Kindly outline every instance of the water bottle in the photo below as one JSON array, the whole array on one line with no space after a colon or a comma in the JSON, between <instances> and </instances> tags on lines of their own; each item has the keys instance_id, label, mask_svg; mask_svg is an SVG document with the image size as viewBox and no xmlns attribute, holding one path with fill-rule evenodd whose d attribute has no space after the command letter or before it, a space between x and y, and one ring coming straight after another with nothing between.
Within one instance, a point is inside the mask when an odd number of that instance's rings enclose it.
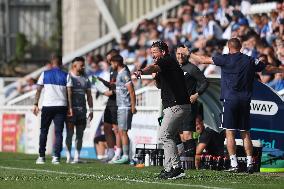
<instances>
[{"instance_id":1,"label":"water bottle","mask_svg":"<svg viewBox=\"0 0 284 189\"><path fill-rule=\"evenodd\" d=\"M91 126L91 121L90 117L88 117L86 123L86 128L90 128Z\"/></svg>"},{"instance_id":2,"label":"water bottle","mask_svg":"<svg viewBox=\"0 0 284 189\"><path fill-rule=\"evenodd\" d=\"M223 160L223 169L225 170L229 168L230 160L226 157L224 157Z\"/></svg>"},{"instance_id":3,"label":"water bottle","mask_svg":"<svg viewBox=\"0 0 284 189\"><path fill-rule=\"evenodd\" d=\"M214 160L212 155L209 155L209 169L212 170L214 169Z\"/></svg>"},{"instance_id":4,"label":"water bottle","mask_svg":"<svg viewBox=\"0 0 284 189\"><path fill-rule=\"evenodd\" d=\"M153 150L151 154L151 165L156 166L157 164L157 152L156 151L158 150Z\"/></svg>"},{"instance_id":5,"label":"water bottle","mask_svg":"<svg viewBox=\"0 0 284 189\"><path fill-rule=\"evenodd\" d=\"M148 151L145 156L145 167L151 166L150 165L150 156Z\"/></svg>"},{"instance_id":6,"label":"water bottle","mask_svg":"<svg viewBox=\"0 0 284 189\"><path fill-rule=\"evenodd\" d=\"M160 150L159 149L157 158L158 160L158 164L159 166L163 166L163 152L164 151Z\"/></svg>"},{"instance_id":7,"label":"water bottle","mask_svg":"<svg viewBox=\"0 0 284 189\"><path fill-rule=\"evenodd\" d=\"M216 162L216 170L221 170L222 168L222 160L221 162L222 157L220 156L218 156Z\"/></svg>"},{"instance_id":8,"label":"water bottle","mask_svg":"<svg viewBox=\"0 0 284 189\"><path fill-rule=\"evenodd\" d=\"M205 169L205 156L203 153L200 158L200 169Z\"/></svg>"}]
</instances>

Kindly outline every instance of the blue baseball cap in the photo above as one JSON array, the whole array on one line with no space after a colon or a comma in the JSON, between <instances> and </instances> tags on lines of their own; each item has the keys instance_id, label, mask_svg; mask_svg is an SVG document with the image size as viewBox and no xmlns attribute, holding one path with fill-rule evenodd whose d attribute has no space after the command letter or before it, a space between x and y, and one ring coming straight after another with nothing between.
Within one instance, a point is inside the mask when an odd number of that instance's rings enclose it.
<instances>
[{"instance_id":1,"label":"blue baseball cap","mask_svg":"<svg viewBox=\"0 0 284 189\"><path fill-rule=\"evenodd\" d=\"M238 25L242 26L243 25L247 25L248 27L249 23L248 20L245 18L240 18L238 22Z\"/></svg>"},{"instance_id":2,"label":"blue baseball cap","mask_svg":"<svg viewBox=\"0 0 284 189\"><path fill-rule=\"evenodd\" d=\"M240 25L236 23L237 24L233 24L231 28L232 31L235 31L239 29L240 27Z\"/></svg>"}]
</instances>

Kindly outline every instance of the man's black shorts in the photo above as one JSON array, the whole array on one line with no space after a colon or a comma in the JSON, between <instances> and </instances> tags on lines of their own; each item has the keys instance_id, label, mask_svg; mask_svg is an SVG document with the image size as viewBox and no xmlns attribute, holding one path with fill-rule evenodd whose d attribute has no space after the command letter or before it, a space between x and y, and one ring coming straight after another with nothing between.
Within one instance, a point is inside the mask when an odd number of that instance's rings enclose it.
<instances>
[{"instance_id":1,"label":"man's black shorts","mask_svg":"<svg viewBox=\"0 0 284 189\"><path fill-rule=\"evenodd\" d=\"M104 113L104 122L106 123L113 124L117 125L117 106L106 106Z\"/></svg>"},{"instance_id":2,"label":"man's black shorts","mask_svg":"<svg viewBox=\"0 0 284 189\"><path fill-rule=\"evenodd\" d=\"M184 118L183 121L182 127L180 133L182 133L184 131L190 131L195 132L196 130L196 123L195 125L197 113L197 107L198 109L197 103L193 103L195 104L191 104L191 109L190 116Z\"/></svg>"},{"instance_id":3,"label":"man's black shorts","mask_svg":"<svg viewBox=\"0 0 284 189\"><path fill-rule=\"evenodd\" d=\"M250 129L250 101L244 100L246 101L240 100L224 100L223 112L222 121L222 127L228 130L232 130L249 131Z\"/></svg>"}]
</instances>

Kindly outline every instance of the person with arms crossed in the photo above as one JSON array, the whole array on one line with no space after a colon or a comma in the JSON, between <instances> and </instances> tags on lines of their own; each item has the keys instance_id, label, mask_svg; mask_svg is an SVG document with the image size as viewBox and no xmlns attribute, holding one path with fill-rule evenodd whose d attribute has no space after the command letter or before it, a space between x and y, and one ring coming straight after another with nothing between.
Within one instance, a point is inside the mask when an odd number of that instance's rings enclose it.
<instances>
[{"instance_id":1,"label":"person with arms crossed","mask_svg":"<svg viewBox=\"0 0 284 189\"><path fill-rule=\"evenodd\" d=\"M240 40L236 38L231 38L228 42L229 54L222 55L218 55L214 57L209 57L198 55L191 53L189 55L192 61L205 64L213 64L221 67L221 94L220 99L224 101L221 127L225 128L226 130L227 147L231 162L231 167L227 170L230 172L239 172L236 154L236 145L235 138L236 130L239 130L242 138L244 142L244 146L247 157L247 173L253 173L253 164L252 160L253 148L250 133L250 105L253 88L253 84L255 75L255 72L259 72L265 69L268 72L283 72L283 69L267 65L261 61L252 57L246 55L240 52L242 46Z\"/></svg>"},{"instance_id":2,"label":"person with arms crossed","mask_svg":"<svg viewBox=\"0 0 284 189\"><path fill-rule=\"evenodd\" d=\"M190 102L191 102L191 111L190 116L184 118L182 127L180 131L180 136L182 143L183 141L185 155L188 156L191 152L195 152L195 148L196 144L194 138L193 140L192 134L195 130L195 121L197 114L197 102L198 97L204 93L208 86L208 82L203 74L196 65L193 64L188 61L188 48L184 45L179 45L176 50L176 58L184 73L186 87Z\"/></svg>"},{"instance_id":3,"label":"person with arms crossed","mask_svg":"<svg viewBox=\"0 0 284 189\"><path fill-rule=\"evenodd\" d=\"M91 84L84 72L85 68L85 61L83 57L75 57L72 61L72 65L71 70L69 74L71 78L73 84L72 91L72 102L73 116L67 118L66 124L67 124L66 128L67 134L65 142L66 144L66 163L81 163L80 157L80 153L82 146L82 141L87 119L86 117L87 111L86 104L86 100L85 96L87 96L87 101L89 108L88 121L91 121L93 118L93 102L91 88ZM74 160L72 161L71 151L72 147L72 139L74 132L74 127L76 127L75 151L74 156Z\"/></svg>"},{"instance_id":4,"label":"person with arms crossed","mask_svg":"<svg viewBox=\"0 0 284 189\"><path fill-rule=\"evenodd\" d=\"M188 98L185 81L184 74L178 63L174 58L169 55L169 50L168 45L162 41L158 41L153 43L151 47L151 51L154 62L155 63L148 66L141 70L138 70L135 74L137 78L141 78L141 74L150 74L158 72L159 80L159 86L161 89L161 96L162 102L164 109L163 111L164 115L163 120L160 127L158 131L158 139L162 142L164 150L165 157L165 161L164 168L159 175L159 178L164 179L173 179L180 178L185 176L184 170L182 169L180 159L178 153L175 139L178 132L179 128L182 124L184 118L190 115L190 102Z\"/></svg>"},{"instance_id":5,"label":"person with arms crossed","mask_svg":"<svg viewBox=\"0 0 284 189\"><path fill-rule=\"evenodd\" d=\"M115 55L110 59L111 65L113 70L117 71L116 84L116 100L118 108L117 113L117 117L120 139L121 137L122 148L123 154L120 159L110 162L112 163L119 164L123 164L129 162L129 141L128 132L131 128L131 125L133 114L137 113L136 112L136 99L134 87L131 78L130 72L127 67L123 62L123 57L119 55Z\"/></svg>"},{"instance_id":6,"label":"person with arms crossed","mask_svg":"<svg viewBox=\"0 0 284 189\"><path fill-rule=\"evenodd\" d=\"M39 156L37 160L36 159L36 164L45 164L45 156L47 137L50 125L53 120L55 128L55 139L54 152L52 160L53 164L60 164L60 154L62 150L62 145L63 137L62 135L66 118L68 112L68 116L72 116L73 112L72 107L72 101L71 97L72 93L72 81L68 73L67 73L61 69L62 64L60 56L53 56L51 60L52 69L42 72L37 82L38 86L37 91L35 96L35 100L33 109L33 113L38 116L39 110L38 104L43 87L44 89L44 94L42 102L41 121L40 135L39 144Z\"/></svg>"}]
</instances>

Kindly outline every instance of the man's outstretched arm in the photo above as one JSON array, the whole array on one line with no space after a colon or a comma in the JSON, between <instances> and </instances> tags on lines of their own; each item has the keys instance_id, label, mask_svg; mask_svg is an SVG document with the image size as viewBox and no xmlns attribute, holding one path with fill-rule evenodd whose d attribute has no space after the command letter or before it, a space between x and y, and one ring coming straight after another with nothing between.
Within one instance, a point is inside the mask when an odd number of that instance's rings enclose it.
<instances>
[{"instance_id":1,"label":"man's outstretched arm","mask_svg":"<svg viewBox=\"0 0 284 189\"><path fill-rule=\"evenodd\" d=\"M143 75L148 75L154 73L160 72L161 70L159 66L155 64L152 64L148 66L143 69L139 70L135 72L134 71L134 75L138 78L140 78L142 74Z\"/></svg>"},{"instance_id":2,"label":"man's outstretched arm","mask_svg":"<svg viewBox=\"0 0 284 189\"><path fill-rule=\"evenodd\" d=\"M190 62L191 61L203 64L214 64L212 57L205 56L201 55L197 55L192 53L189 55Z\"/></svg>"}]
</instances>

